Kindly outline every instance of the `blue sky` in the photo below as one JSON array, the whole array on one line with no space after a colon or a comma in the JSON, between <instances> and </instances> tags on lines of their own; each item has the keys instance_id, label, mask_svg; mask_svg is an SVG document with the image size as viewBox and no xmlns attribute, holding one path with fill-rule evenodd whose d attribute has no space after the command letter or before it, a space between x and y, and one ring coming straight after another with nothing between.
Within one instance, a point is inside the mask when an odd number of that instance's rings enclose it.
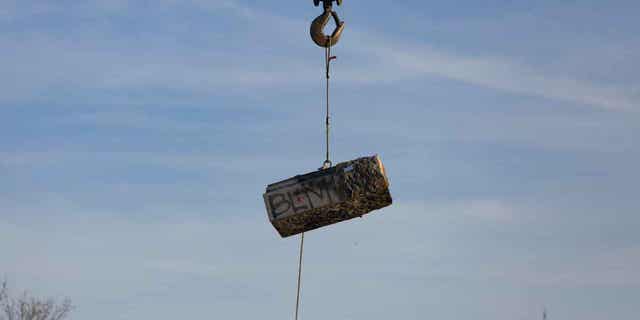
<instances>
[{"instance_id":1,"label":"blue sky","mask_svg":"<svg viewBox=\"0 0 640 320\"><path fill-rule=\"evenodd\" d=\"M640 81L638 1L403 1L345 1L338 11L347 24L333 67L333 159L339 161L379 153L389 172L394 205L369 216L311 232L306 239L302 319L539 319L545 305L551 319L637 319L640 290L640 225L638 191L640 152ZM15 287L46 296L70 296L77 306L73 319L286 318L293 316L298 238L281 239L267 221L262 196L266 184L320 167L323 160L323 51L309 40L308 24L320 11L310 1L172 0L0 1L0 273Z\"/></svg>"}]
</instances>

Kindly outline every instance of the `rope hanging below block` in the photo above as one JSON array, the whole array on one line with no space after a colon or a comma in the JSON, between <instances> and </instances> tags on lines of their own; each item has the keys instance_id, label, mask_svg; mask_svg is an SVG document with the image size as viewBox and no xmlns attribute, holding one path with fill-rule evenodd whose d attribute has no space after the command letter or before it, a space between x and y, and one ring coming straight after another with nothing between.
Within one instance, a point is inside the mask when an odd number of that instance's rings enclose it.
<instances>
[{"instance_id":1,"label":"rope hanging below block","mask_svg":"<svg viewBox=\"0 0 640 320\"><path fill-rule=\"evenodd\" d=\"M301 239L299 255L298 273L297 288L296 308L295 309L295 320L297 320L298 316L300 300L301 281L302 267L303 252L304 244L304 233L301 234Z\"/></svg>"}]
</instances>

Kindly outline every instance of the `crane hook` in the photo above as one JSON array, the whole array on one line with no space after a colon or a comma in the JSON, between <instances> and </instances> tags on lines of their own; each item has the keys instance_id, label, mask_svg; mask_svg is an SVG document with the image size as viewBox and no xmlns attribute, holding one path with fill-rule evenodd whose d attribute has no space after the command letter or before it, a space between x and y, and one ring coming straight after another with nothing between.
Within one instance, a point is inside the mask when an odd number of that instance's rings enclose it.
<instances>
[{"instance_id":1,"label":"crane hook","mask_svg":"<svg viewBox=\"0 0 640 320\"><path fill-rule=\"evenodd\" d=\"M312 0L317 7L321 1L323 2L324 12L319 16L313 20L310 29L310 34L312 39L318 46L327 48L335 45L339 41L344 28L344 21L341 21L336 12L332 10L332 5L333 1L336 1L338 5L342 5L342 0ZM323 30L331 18L335 21L336 27L331 36L325 35Z\"/></svg>"}]
</instances>

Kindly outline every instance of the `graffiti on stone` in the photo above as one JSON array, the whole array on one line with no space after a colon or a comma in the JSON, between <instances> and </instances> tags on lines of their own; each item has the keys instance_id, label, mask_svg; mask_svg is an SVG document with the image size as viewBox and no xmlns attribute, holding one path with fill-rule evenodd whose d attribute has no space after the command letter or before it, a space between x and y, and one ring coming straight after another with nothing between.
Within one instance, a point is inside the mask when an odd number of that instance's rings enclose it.
<instances>
[{"instance_id":1,"label":"graffiti on stone","mask_svg":"<svg viewBox=\"0 0 640 320\"><path fill-rule=\"evenodd\" d=\"M316 178L271 191L265 194L265 201L267 205L268 211L272 219L280 219L306 211L331 205L342 200L335 188L333 181L333 176L329 175Z\"/></svg>"}]
</instances>

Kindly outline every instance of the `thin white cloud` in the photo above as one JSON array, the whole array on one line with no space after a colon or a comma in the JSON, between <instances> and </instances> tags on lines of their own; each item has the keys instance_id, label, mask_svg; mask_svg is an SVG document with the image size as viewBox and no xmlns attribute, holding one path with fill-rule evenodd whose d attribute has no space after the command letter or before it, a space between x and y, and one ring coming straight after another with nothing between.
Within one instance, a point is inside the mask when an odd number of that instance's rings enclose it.
<instances>
[{"instance_id":1,"label":"thin white cloud","mask_svg":"<svg viewBox=\"0 0 640 320\"><path fill-rule=\"evenodd\" d=\"M147 89L152 88L206 94L228 87L267 88L315 83L318 66L309 64L310 60L290 55L261 56L259 61L251 57L210 48L175 47L175 43L157 38L159 45L143 48L128 40L119 39L116 34L98 34L94 31L86 31L82 36L71 41L57 39L44 31L38 34L16 34L3 37L1 46L5 55L0 65L7 75L0 84L6 89L1 99L6 101L36 98L43 94L48 95L50 90L115 89ZM589 105L609 110L635 110L639 102L636 93L627 87L599 85L563 74L561 70L551 72L516 63L507 57L482 57L453 53L418 43L398 43L387 39L385 35L374 35L369 32L350 29L344 41L350 41L335 50L349 52L342 55L351 55L352 66L342 66L335 80L344 84L355 83L365 84L383 81L414 81L424 76L435 76L510 93L542 97ZM291 27L307 25L303 21L293 20L254 10L233 1L193 1L186 4L216 15L221 8L233 13L233 17L246 23L260 35L275 34L284 39L294 34ZM99 1L88 7L97 10L115 10L129 4L125 1L112 8ZM178 6L178 2L166 0L161 5ZM251 47L251 39L245 44ZM294 52L299 53L299 45Z\"/></svg>"},{"instance_id":2,"label":"thin white cloud","mask_svg":"<svg viewBox=\"0 0 640 320\"><path fill-rule=\"evenodd\" d=\"M35 151L31 152L0 152L0 165L11 167L18 167L38 165L47 165L81 163L94 163L99 160L104 163L141 164L165 166L165 167L178 169L213 168L223 168L226 170L238 169L244 167L250 167L254 162L257 155L253 154L249 156L236 156L227 154L213 153L179 153L171 152L167 153L163 152L109 152L103 151L97 152L75 151Z\"/></svg>"},{"instance_id":3,"label":"thin white cloud","mask_svg":"<svg viewBox=\"0 0 640 320\"><path fill-rule=\"evenodd\" d=\"M466 200L452 201L430 203L417 202L396 204L397 210L409 212L427 212L431 215L437 215L443 217L450 217L462 219L471 219L482 222L499 223L508 223L523 217L518 217L517 209L506 201L495 199L470 199Z\"/></svg>"},{"instance_id":4,"label":"thin white cloud","mask_svg":"<svg viewBox=\"0 0 640 320\"><path fill-rule=\"evenodd\" d=\"M229 285L248 286L247 290L234 289L239 296L230 299L266 309L273 301L264 301L264 291L278 297L294 293L297 238L280 239L266 219L259 200L254 211L241 215L237 209L218 215L219 208L204 208L192 203L194 210L212 210L211 216L195 218L167 208L167 219L133 221L130 216L91 208L74 207L72 203L33 203L29 209L15 208L14 224L0 218L0 233L5 241L0 242L5 272L21 285L46 292L60 292L80 301L83 310L80 314L97 313L108 316L129 308L126 301L144 302L143 296L154 295L154 302L181 301L182 290L187 291L189 300L197 297L203 281L208 298L229 294ZM554 256L552 248L537 247L535 252L514 249L528 237L535 226L523 229L521 223L503 223L518 220L523 213L532 210L525 205L494 199L480 199L472 201L442 201L438 203L419 202L405 205L401 202L368 216L308 233L305 287L319 294L334 291L336 283L360 293L377 288L375 296L364 295L348 301L356 304L374 300L395 304L404 299L415 305L437 293L423 284L455 286L461 291L468 290L478 283L501 281L521 290L544 287L548 290L589 286L625 286L638 284L637 269L640 265L640 251L637 247L621 248L604 253L597 249L588 249L590 256L576 258L574 252L567 252L567 257ZM508 242L485 223L495 224L503 232L519 233ZM29 216L47 211L48 223L34 223L38 218ZM224 301L200 301L193 306L220 306ZM102 303L115 295L123 299L115 303L118 308ZM391 292L399 286L404 289L400 298ZM150 216L155 209L148 208L137 214ZM344 312L349 306L335 305L336 312ZM453 299L458 292L447 291L444 296ZM336 298L349 297L349 292L340 292ZM257 313L253 310L243 310L248 317ZM275 303L278 308L286 308L287 302ZM169 306L162 304L161 310L172 310ZM494 307L501 302L487 300Z\"/></svg>"},{"instance_id":5,"label":"thin white cloud","mask_svg":"<svg viewBox=\"0 0 640 320\"><path fill-rule=\"evenodd\" d=\"M640 275L637 271L640 266L640 246L622 248L613 248L609 251L600 251L595 249L587 255L578 257L571 255L564 259L556 259L539 257L539 259L532 259L525 264L513 263L506 265L487 265L480 267L482 273L491 278L497 278L512 282L524 282L536 286L567 287L603 286L640 286Z\"/></svg>"},{"instance_id":6,"label":"thin white cloud","mask_svg":"<svg viewBox=\"0 0 640 320\"><path fill-rule=\"evenodd\" d=\"M619 110L634 111L640 102L628 87L604 86L563 74L561 70L554 72L545 71L517 63L506 57L471 56L444 51L427 45L414 43L400 43L386 40L382 37L355 32L356 44L361 52L376 56L378 60L375 68L359 70L350 70L348 79L355 81L369 82L387 80L410 80L429 75L441 77L505 92L555 99L589 105L610 110Z\"/></svg>"}]
</instances>

